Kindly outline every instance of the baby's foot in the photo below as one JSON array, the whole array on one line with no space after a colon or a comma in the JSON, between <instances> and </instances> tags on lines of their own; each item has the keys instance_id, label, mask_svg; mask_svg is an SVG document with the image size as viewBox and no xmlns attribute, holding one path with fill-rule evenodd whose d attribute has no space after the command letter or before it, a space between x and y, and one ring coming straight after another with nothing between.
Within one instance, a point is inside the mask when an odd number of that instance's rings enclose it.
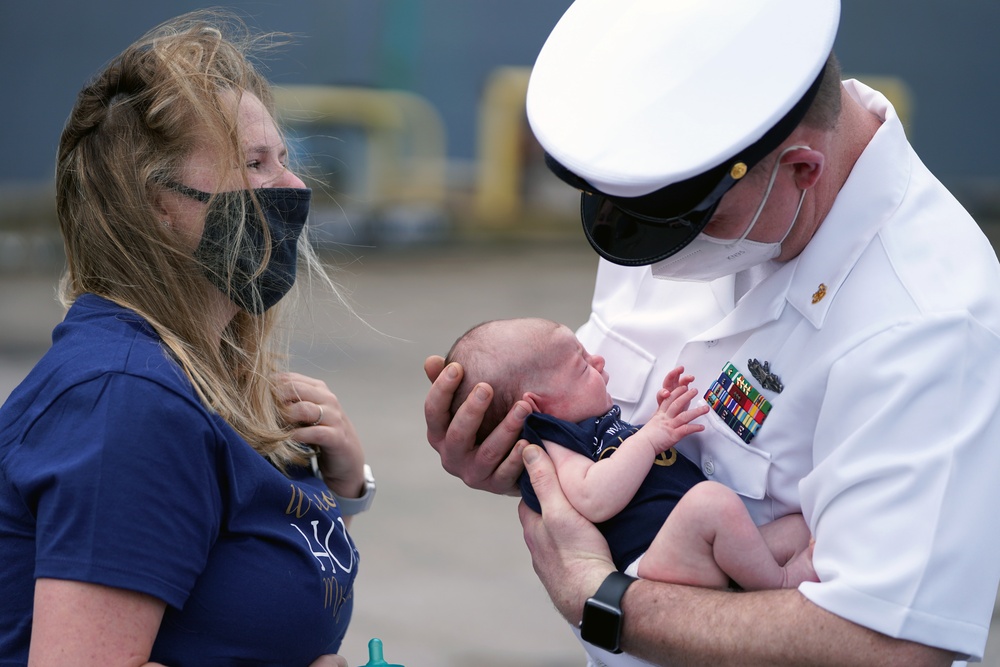
<instances>
[{"instance_id":1,"label":"baby's foot","mask_svg":"<svg viewBox=\"0 0 1000 667\"><path fill-rule=\"evenodd\" d=\"M813 567L813 556L815 541L811 539L808 547L791 558L787 564L783 568L784 576L783 588L795 588L801 583L807 581L818 582L819 580Z\"/></svg>"}]
</instances>

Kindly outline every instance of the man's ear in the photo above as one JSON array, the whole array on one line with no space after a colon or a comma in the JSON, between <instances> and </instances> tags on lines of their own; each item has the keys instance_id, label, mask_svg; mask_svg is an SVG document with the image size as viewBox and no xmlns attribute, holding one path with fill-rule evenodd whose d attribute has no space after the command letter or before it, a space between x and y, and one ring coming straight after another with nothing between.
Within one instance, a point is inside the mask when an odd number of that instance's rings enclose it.
<instances>
[{"instance_id":1,"label":"man's ear","mask_svg":"<svg viewBox=\"0 0 1000 667\"><path fill-rule=\"evenodd\" d=\"M792 149L782 157L782 163L792 165L794 170L794 177L797 187L801 190L807 190L814 186L822 174L825 163L825 156L822 152L806 147Z\"/></svg>"}]
</instances>

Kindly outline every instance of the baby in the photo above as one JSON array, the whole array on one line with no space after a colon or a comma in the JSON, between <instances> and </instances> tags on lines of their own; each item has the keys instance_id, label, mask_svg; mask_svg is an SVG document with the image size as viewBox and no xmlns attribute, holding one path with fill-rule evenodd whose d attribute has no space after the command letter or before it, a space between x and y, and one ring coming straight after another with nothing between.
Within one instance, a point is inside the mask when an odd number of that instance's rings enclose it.
<instances>
[{"instance_id":1,"label":"baby","mask_svg":"<svg viewBox=\"0 0 1000 667\"><path fill-rule=\"evenodd\" d=\"M534 410L525 423L522 437L545 448L554 463L564 493L576 509L602 531L609 544L616 568L634 576L672 583L722 588L735 584L746 590L795 587L803 581L816 581L809 530L799 514L789 515L757 528L739 497L725 486L705 479L698 466L672 449L682 438L705 428L693 421L708 412L708 406L690 407L698 391L688 386L694 380L679 367L669 371L657 396L658 409L642 427L625 423L607 390L608 378L602 357L589 354L568 327L540 318L494 320L478 325L457 340L446 359L462 364L465 374L452 407L453 413L478 383L489 383L496 394L477 435L480 442L496 427L517 400L526 400ZM519 479L523 500L536 511L541 511L526 472Z\"/></svg>"}]
</instances>

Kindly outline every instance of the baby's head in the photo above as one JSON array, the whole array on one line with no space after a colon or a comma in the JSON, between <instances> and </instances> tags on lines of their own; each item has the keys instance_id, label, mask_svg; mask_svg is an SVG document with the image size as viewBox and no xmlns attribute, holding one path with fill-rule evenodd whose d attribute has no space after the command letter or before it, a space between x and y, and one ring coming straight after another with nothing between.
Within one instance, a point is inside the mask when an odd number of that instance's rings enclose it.
<instances>
[{"instance_id":1,"label":"baby's head","mask_svg":"<svg viewBox=\"0 0 1000 667\"><path fill-rule=\"evenodd\" d=\"M456 391L451 410L452 417L478 383L486 382L494 389L494 396L477 433L477 445L499 425L517 400L526 399L534 410L574 422L604 413L612 407L612 400L607 392L603 358L588 353L568 328L553 321L537 318L520 318L485 322L472 328L456 341L447 356L446 363L457 362L464 366L463 380Z\"/></svg>"}]
</instances>

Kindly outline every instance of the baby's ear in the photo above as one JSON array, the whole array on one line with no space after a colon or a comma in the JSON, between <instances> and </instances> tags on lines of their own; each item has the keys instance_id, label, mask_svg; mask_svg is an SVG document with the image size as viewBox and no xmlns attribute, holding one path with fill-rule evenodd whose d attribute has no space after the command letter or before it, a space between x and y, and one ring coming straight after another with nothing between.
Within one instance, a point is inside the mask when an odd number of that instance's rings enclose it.
<instances>
[{"instance_id":1,"label":"baby's ear","mask_svg":"<svg viewBox=\"0 0 1000 667\"><path fill-rule=\"evenodd\" d=\"M533 392L527 392L523 395L522 399L530 404L534 412L543 412L541 406L542 398L537 394Z\"/></svg>"}]
</instances>

